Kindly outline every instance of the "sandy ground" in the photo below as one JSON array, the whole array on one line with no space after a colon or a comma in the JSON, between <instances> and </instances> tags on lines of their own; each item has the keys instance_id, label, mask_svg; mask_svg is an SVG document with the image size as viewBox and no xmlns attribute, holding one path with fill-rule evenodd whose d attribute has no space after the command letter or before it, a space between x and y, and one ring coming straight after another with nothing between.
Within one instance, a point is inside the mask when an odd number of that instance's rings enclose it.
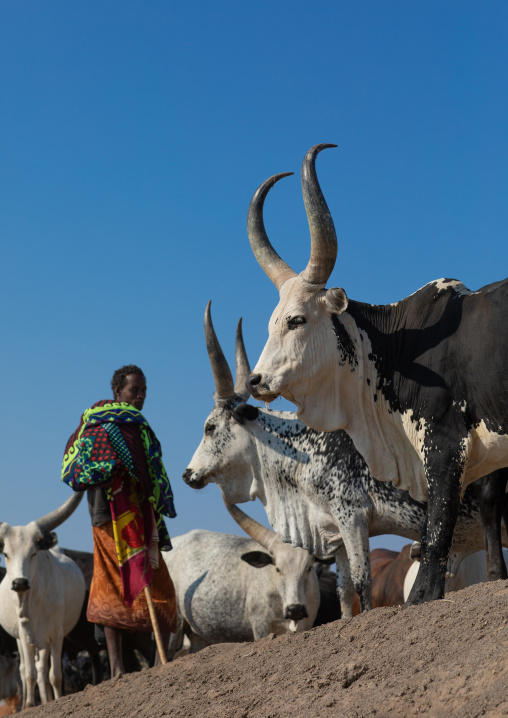
<instances>
[{"instance_id":1,"label":"sandy ground","mask_svg":"<svg viewBox=\"0 0 508 718\"><path fill-rule=\"evenodd\" d=\"M445 600L409 608L379 608L351 619L328 624L301 634L268 637L254 643L216 645L163 666L109 681L46 705L24 711L22 715L42 718L71 716L75 718L149 718L160 716L214 718L326 718L371 716L396 718L416 715L452 717L508 716L508 582L499 581L474 586L454 594Z\"/></svg>"}]
</instances>

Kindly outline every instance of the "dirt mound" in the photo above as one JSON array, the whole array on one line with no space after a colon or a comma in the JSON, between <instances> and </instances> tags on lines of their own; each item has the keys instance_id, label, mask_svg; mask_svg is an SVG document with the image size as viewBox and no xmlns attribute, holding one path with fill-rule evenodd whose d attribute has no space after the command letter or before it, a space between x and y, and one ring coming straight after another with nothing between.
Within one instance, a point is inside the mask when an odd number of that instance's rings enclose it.
<instances>
[{"instance_id":1,"label":"dirt mound","mask_svg":"<svg viewBox=\"0 0 508 718\"><path fill-rule=\"evenodd\" d=\"M47 705L22 713L39 717L151 718L160 716L218 718L326 718L368 716L404 718L410 715L473 717L508 715L508 583L500 581L474 586L454 594L445 600L410 608L379 608L351 619L326 625L301 634L268 637L254 643L216 645L166 665L110 681Z\"/></svg>"}]
</instances>

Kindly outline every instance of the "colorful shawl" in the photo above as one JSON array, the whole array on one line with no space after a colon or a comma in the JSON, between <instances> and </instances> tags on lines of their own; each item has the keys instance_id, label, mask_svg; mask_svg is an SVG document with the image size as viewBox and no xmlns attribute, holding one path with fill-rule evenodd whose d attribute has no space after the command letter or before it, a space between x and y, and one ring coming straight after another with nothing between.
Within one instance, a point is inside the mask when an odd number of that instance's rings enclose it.
<instances>
[{"instance_id":1,"label":"colorful shawl","mask_svg":"<svg viewBox=\"0 0 508 718\"><path fill-rule=\"evenodd\" d=\"M150 549L158 539L161 550L170 550L171 543L162 515L172 518L176 516L171 488L162 460L160 444L143 415L130 404L106 401L95 404L84 412L79 426L67 443L63 461L62 480L76 491L104 487L110 503L117 554L126 604L130 606L138 593L152 582L153 570L150 561Z\"/></svg>"}]
</instances>

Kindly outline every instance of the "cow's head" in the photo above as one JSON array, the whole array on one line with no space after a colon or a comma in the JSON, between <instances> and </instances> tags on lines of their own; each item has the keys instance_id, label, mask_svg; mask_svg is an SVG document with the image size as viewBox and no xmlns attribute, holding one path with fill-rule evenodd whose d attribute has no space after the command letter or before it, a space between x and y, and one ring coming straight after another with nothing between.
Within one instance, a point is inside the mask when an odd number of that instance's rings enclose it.
<instances>
[{"instance_id":1,"label":"cow's head","mask_svg":"<svg viewBox=\"0 0 508 718\"><path fill-rule=\"evenodd\" d=\"M337 145L321 144L314 147L306 154L302 166L302 189L311 237L311 256L306 269L298 276L275 252L265 231L263 219L263 204L270 188L280 179L292 173L277 174L268 179L258 188L251 201L248 214L248 233L252 249L261 267L279 290L280 300L270 320L268 341L258 362L248 381L248 389L255 398L269 402L281 395L297 405L299 416L307 425L320 430L331 430L342 428L346 420L336 415L340 381L335 370L342 365L348 373L356 367L354 346L345 328L337 317L347 309L348 299L342 288L324 289L336 261L337 243L334 224L318 182L315 167L316 156L322 150ZM332 418L325 409L329 405L335 414Z\"/></svg>"},{"instance_id":2,"label":"cow's head","mask_svg":"<svg viewBox=\"0 0 508 718\"><path fill-rule=\"evenodd\" d=\"M245 429L245 424L255 420L258 415L258 408L245 403L249 395L246 386L246 381L250 373L250 369L244 345L240 320L237 328L235 348L236 360L236 383L234 383L231 371L217 338L211 318L210 305L209 301L204 316L205 340L215 382L214 407L205 422L203 438L183 476L186 483L193 488L202 488L209 482L217 483L221 488L227 500L233 503L253 500L259 495L255 480L257 456L252 436Z\"/></svg>"},{"instance_id":3,"label":"cow's head","mask_svg":"<svg viewBox=\"0 0 508 718\"><path fill-rule=\"evenodd\" d=\"M67 519L73 512L84 496L80 493L72 496L60 507L48 514L24 526L13 526L0 521L0 551L4 556L6 567L6 576L5 580L9 580L12 590L19 594L23 594L31 588L37 572L38 562L41 552L45 552L57 544L57 537L53 530Z\"/></svg>"},{"instance_id":4,"label":"cow's head","mask_svg":"<svg viewBox=\"0 0 508 718\"><path fill-rule=\"evenodd\" d=\"M305 630L313 624L318 611L320 598L319 585L314 556L303 549L284 543L276 533L248 516L236 506L225 501L226 507L239 526L255 541L260 544L264 551L253 551L243 554L241 558L255 568L261 569L269 565L273 566L275 579L274 583L282 604L284 618L290 622L289 627L291 631Z\"/></svg>"}]
</instances>

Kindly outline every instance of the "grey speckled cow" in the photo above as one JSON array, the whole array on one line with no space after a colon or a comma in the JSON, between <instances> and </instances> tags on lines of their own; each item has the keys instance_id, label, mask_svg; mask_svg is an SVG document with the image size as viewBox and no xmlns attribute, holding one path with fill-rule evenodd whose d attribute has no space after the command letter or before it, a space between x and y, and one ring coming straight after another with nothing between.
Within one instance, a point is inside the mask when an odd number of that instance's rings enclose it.
<instances>
[{"instance_id":1,"label":"grey speckled cow","mask_svg":"<svg viewBox=\"0 0 508 718\"><path fill-rule=\"evenodd\" d=\"M277 634L305 631L312 627L319 608L320 594L314 557L306 551L284 544L276 533L255 521L235 506L227 506L234 518L251 538L202 530L193 530L173 541L173 550L163 555L176 589L178 613L178 630L171 638L168 655L171 660L181 645L184 633L190 636L191 653L213 643L253 641L272 633Z\"/></svg>"},{"instance_id":2,"label":"grey speckled cow","mask_svg":"<svg viewBox=\"0 0 508 718\"><path fill-rule=\"evenodd\" d=\"M265 507L270 524L283 540L304 548L320 558L335 556L337 563L337 589L343 617L352 617L354 590L359 594L361 610L371 609L371 581L368 537L391 533L419 541L427 506L411 498L407 492L396 489L389 483L376 481L345 431L320 432L307 428L293 413L262 410L246 403L245 379L250 373L239 323L236 345L236 387L213 328L209 303L205 315L205 336L215 382L215 406L205 423L204 436L183 477L189 486L199 489L209 483L217 483L230 503L239 503L259 498ZM463 500L454 536L454 550L469 553L485 548L478 504L472 490L468 489ZM503 543L508 546L508 536L503 526Z\"/></svg>"}]
</instances>

